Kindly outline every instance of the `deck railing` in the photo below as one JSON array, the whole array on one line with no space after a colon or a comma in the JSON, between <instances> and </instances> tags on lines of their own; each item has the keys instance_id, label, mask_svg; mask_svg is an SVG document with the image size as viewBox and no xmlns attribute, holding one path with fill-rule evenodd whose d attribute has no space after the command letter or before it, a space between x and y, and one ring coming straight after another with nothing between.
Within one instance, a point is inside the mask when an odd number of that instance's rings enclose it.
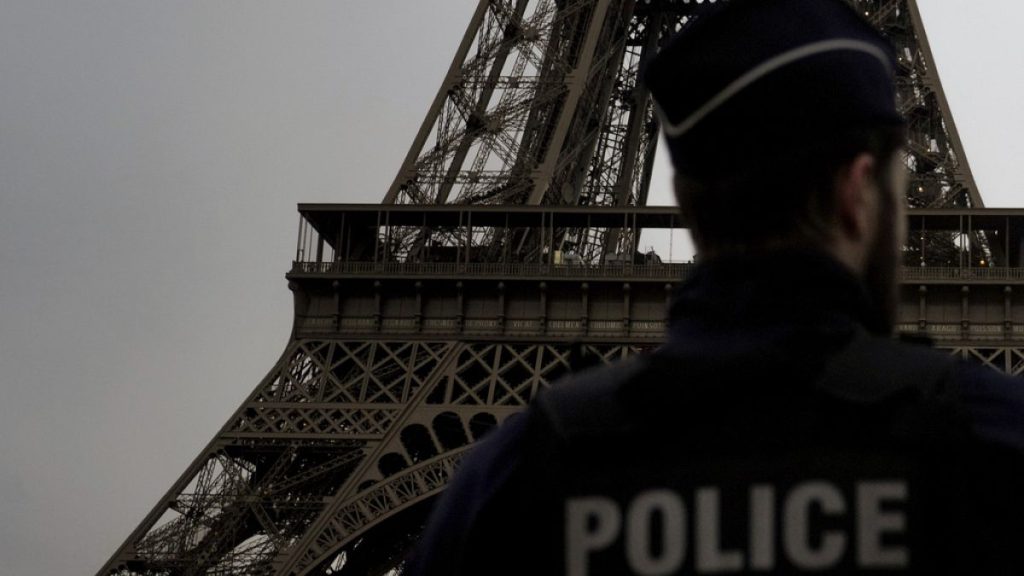
<instances>
[{"instance_id":1,"label":"deck railing","mask_svg":"<svg viewBox=\"0 0 1024 576\"><path fill-rule=\"evenodd\" d=\"M471 276L526 277L613 278L622 277L653 278L666 278L677 279L689 274L694 265L686 263L652 264L648 265L614 264L593 265L524 263L459 263L449 262L407 263L389 262L385 263L363 262L295 262L291 273L300 274L364 275L372 274L412 276Z\"/></svg>"},{"instance_id":2,"label":"deck railing","mask_svg":"<svg viewBox=\"0 0 1024 576\"><path fill-rule=\"evenodd\" d=\"M292 274L356 275L439 276L465 276L583 278L644 278L677 280L689 276L695 266L691 263L628 264L619 263L594 265L580 264L425 262L293 262ZM902 267L899 272L899 279L904 282L967 281L1024 282L1024 268L988 267Z\"/></svg>"}]
</instances>

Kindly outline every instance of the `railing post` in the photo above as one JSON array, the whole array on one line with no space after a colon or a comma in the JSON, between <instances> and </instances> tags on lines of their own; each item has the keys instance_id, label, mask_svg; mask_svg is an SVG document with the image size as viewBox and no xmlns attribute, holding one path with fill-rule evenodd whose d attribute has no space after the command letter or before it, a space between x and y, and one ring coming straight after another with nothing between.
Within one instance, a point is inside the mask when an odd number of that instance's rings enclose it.
<instances>
[{"instance_id":1,"label":"railing post","mask_svg":"<svg viewBox=\"0 0 1024 576\"><path fill-rule=\"evenodd\" d=\"M581 285L582 314L581 319L581 326L583 334L587 334L589 329L589 284L585 282Z\"/></svg>"},{"instance_id":2,"label":"railing post","mask_svg":"<svg viewBox=\"0 0 1024 576\"><path fill-rule=\"evenodd\" d=\"M622 322L623 326L623 330L628 336L631 317L631 285L628 283L623 283L623 318Z\"/></svg>"},{"instance_id":3,"label":"railing post","mask_svg":"<svg viewBox=\"0 0 1024 576\"><path fill-rule=\"evenodd\" d=\"M414 283L416 307L414 317L414 322L415 330L418 332L422 331L423 323L423 307L422 288L423 286L421 281L417 281Z\"/></svg>"},{"instance_id":4,"label":"railing post","mask_svg":"<svg viewBox=\"0 0 1024 576\"><path fill-rule=\"evenodd\" d=\"M382 327L382 306L381 283L379 280L375 280L373 284L374 294L374 327L375 331L380 331Z\"/></svg>"},{"instance_id":5,"label":"railing post","mask_svg":"<svg viewBox=\"0 0 1024 576\"><path fill-rule=\"evenodd\" d=\"M497 287L498 291L498 325L500 332L504 333L505 325L505 286L504 282L499 282Z\"/></svg>"},{"instance_id":6,"label":"railing post","mask_svg":"<svg viewBox=\"0 0 1024 576\"><path fill-rule=\"evenodd\" d=\"M456 324L457 328L460 333L464 331L465 318L464 305L464 301L463 282L459 280L456 284L457 300L457 307Z\"/></svg>"},{"instance_id":7,"label":"railing post","mask_svg":"<svg viewBox=\"0 0 1024 576\"><path fill-rule=\"evenodd\" d=\"M546 333L547 321L547 283L543 281L539 283L540 301L540 333Z\"/></svg>"},{"instance_id":8,"label":"railing post","mask_svg":"<svg viewBox=\"0 0 1024 576\"><path fill-rule=\"evenodd\" d=\"M961 328L962 334L965 339L969 336L970 323L969 316L969 297L970 287L965 285L961 289Z\"/></svg>"},{"instance_id":9,"label":"railing post","mask_svg":"<svg viewBox=\"0 0 1024 576\"><path fill-rule=\"evenodd\" d=\"M341 304L341 292L340 290L341 284L337 279L331 283L334 299L334 308L333 323L334 331L340 331L342 313Z\"/></svg>"},{"instance_id":10,"label":"railing post","mask_svg":"<svg viewBox=\"0 0 1024 576\"><path fill-rule=\"evenodd\" d=\"M1008 285L1004 287L1004 320L1003 324L1004 330L1004 338L1008 339L1011 337L1013 329L1012 300L1013 290L1011 286Z\"/></svg>"},{"instance_id":11,"label":"railing post","mask_svg":"<svg viewBox=\"0 0 1024 576\"><path fill-rule=\"evenodd\" d=\"M919 316L918 327L921 332L926 332L928 323L927 318L927 286L923 285L920 285L918 290L919 296Z\"/></svg>"}]
</instances>

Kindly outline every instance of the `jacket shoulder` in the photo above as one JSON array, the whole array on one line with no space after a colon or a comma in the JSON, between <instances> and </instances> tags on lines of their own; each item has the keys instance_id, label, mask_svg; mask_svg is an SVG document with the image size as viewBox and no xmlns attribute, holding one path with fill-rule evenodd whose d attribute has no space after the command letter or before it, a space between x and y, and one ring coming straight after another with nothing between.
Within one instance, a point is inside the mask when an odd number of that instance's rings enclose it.
<instances>
[{"instance_id":1,"label":"jacket shoulder","mask_svg":"<svg viewBox=\"0 0 1024 576\"><path fill-rule=\"evenodd\" d=\"M834 396L854 402L875 402L894 395L912 391L921 399L945 401L953 392L949 386L955 378L958 361L949 354L922 345L903 342L889 338L857 334L849 344L826 363L819 381L824 389Z\"/></svg>"},{"instance_id":2,"label":"jacket shoulder","mask_svg":"<svg viewBox=\"0 0 1024 576\"><path fill-rule=\"evenodd\" d=\"M535 408L539 416L547 422L557 436L564 439L601 433L612 433L625 427L627 422L617 393L624 385L642 376L649 367L650 359L644 355L638 355L608 366L596 367L570 376L556 383L538 397Z\"/></svg>"},{"instance_id":3,"label":"jacket shoulder","mask_svg":"<svg viewBox=\"0 0 1024 576\"><path fill-rule=\"evenodd\" d=\"M865 393L876 393L882 389L900 386L912 388L925 401L950 407L965 420L970 432L977 440L1024 455L1024 379L1008 375L991 366L959 359L948 352L923 346L872 338L861 352L852 356L871 359L866 371L875 373L870 379L874 384ZM847 363L844 369L851 369L851 364Z\"/></svg>"},{"instance_id":4,"label":"jacket shoulder","mask_svg":"<svg viewBox=\"0 0 1024 576\"><path fill-rule=\"evenodd\" d=\"M957 365L955 373L955 380L959 401L967 415L974 433L982 440L1024 454L1024 379L1007 375L985 365L964 362Z\"/></svg>"}]
</instances>

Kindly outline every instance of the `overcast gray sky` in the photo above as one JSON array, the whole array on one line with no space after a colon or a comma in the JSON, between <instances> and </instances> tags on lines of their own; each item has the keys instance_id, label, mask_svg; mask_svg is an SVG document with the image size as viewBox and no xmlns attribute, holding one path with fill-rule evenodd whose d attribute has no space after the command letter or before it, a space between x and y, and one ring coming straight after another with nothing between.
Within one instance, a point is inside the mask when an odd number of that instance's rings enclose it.
<instances>
[{"instance_id":1,"label":"overcast gray sky","mask_svg":"<svg viewBox=\"0 0 1024 576\"><path fill-rule=\"evenodd\" d=\"M275 362L291 329L291 297L283 277L294 252L298 202L379 202L392 179L449 64L476 0L0 0L0 576L92 573L109 556ZM1024 130L1024 43L1018 38L1024 3L1014 0L920 0L942 78L983 197L989 206L1024 206L1018 173ZM659 171L659 198L665 198L665 169Z\"/></svg>"}]
</instances>

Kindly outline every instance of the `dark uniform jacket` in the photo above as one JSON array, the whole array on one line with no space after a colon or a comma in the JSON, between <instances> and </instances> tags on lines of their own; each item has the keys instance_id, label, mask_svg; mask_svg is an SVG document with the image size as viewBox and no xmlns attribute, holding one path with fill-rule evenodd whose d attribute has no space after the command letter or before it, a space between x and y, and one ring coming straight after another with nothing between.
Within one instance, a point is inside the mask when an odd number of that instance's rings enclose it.
<instances>
[{"instance_id":1,"label":"dark uniform jacket","mask_svg":"<svg viewBox=\"0 0 1024 576\"><path fill-rule=\"evenodd\" d=\"M510 419L469 455L438 505L409 568L414 575L606 575L852 573L979 574L1024 573L1024 383L979 365L954 362L947 353L871 335L878 323L860 283L839 264L822 255L782 254L771 258L722 260L702 266L683 286L673 306L669 341L659 350L616 366L580 373L554 386L524 413Z\"/></svg>"}]
</instances>

